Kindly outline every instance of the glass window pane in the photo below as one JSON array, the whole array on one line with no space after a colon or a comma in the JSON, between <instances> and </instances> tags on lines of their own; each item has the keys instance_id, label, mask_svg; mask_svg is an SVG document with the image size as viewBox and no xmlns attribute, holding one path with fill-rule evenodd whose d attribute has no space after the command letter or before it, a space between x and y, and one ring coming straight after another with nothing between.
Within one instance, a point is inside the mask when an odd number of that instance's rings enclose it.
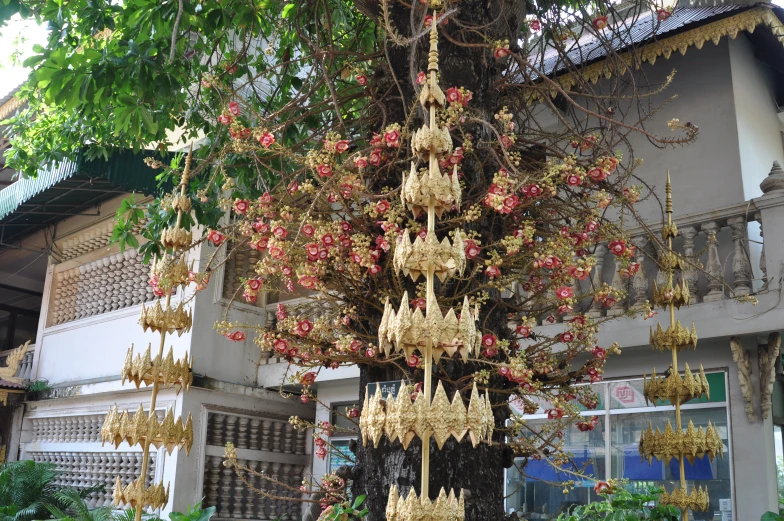
<instances>
[{"instance_id":1,"label":"glass window pane","mask_svg":"<svg viewBox=\"0 0 784 521\"><path fill-rule=\"evenodd\" d=\"M610 410L623 409L653 407L653 405L646 402L643 392L644 390L644 382L641 378L632 380L626 380L609 382L609 400ZM691 400L688 404L704 403L709 402L713 403L726 401L726 390L725 373L722 372L706 373L706 378L710 387L710 400L705 396ZM669 405L668 401L658 403L658 405Z\"/></svg>"},{"instance_id":2,"label":"glass window pane","mask_svg":"<svg viewBox=\"0 0 784 521\"><path fill-rule=\"evenodd\" d=\"M10 312L6 311L0 310L0 350L4 350L11 349L11 346L6 346L5 343L6 343L8 330L10 326L10 320L11 316Z\"/></svg>"},{"instance_id":3,"label":"glass window pane","mask_svg":"<svg viewBox=\"0 0 784 521\"><path fill-rule=\"evenodd\" d=\"M13 344L15 348L30 340L34 345L36 338L38 323L38 317L18 314L16 317Z\"/></svg>"},{"instance_id":4,"label":"glass window pane","mask_svg":"<svg viewBox=\"0 0 784 521\"><path fill-rule=\"evenodd\" d=\"M784 446L782 436L782 427L778 425L774 425L774 442L776 457L777 478L778 492L779 498L784 497Z\"/></svg>"},{"instance_id":5,"label":"glass window pane","mask_svg":"<svg viewBox=\"0 0 784 521\"><path fill-rule=\"evenodd\" d=\"M589 480L581 481L572 474L561 472L548 462L529 459L525 466L521 467L525 460L517 459L515 465L507 471L507 508L509 512L516 511L527 514L526 519L535 520L550 519L572 505L586 504L597 499L593 491L594 482ZM572 426L564 433L566 450L572 454L572 465L563 467L569 470L581 472L596 479L606 479L605 462L605 416L599 416L599 422L594 430L585 432L579 430L576 426ZM563 487L559 486L558 481L576 480L576 487L567 494L563 494ZM546 420L527 422L536 431Z\"/></svg>"},{"instance_id":6,"label":"glass window pane","mask_svg":"<svg viewBox=\"0 0 784 521\"><path fill-rule=\"evenodd\" d=\"M332 406L332 420L331 422L334 428L334 436L340 437L343 436L352 436L358 434L358 418L353 419L349 418L349 410L352 409L358 408L357 404L337 404Z\"/></svg>"},{"instance_id":7,"label":"glass window pane","mask_svg":"<svg viewBox=\"0 0 784 521\"><path fill-rule=\"evenodd\" d=\"M667 464L655 459L650 463L641 460L638 450L638 445L641 433L650 426L664 430L668 420L675 426L675 411L652 411L627 414L612 415L610 420L611 458L611 477L629 479L630 486L643 488L652 485L662 486L670 492L679 481L680 471L678 462L674 459ZM682 410L682 418L684 429L691 420L696 428L706 428L709 421L714 425L724 443L724 458L717 457L712 463L707 457L695 460L694 464L684 463L688 490L695 486L707 486L710 499L709 512L694 512L694 521L708 520L713 521L715 513L720 515L719 499L731 499L730 474L728 443L727 414L725 408Z\"/></svg>"}]
</instances>

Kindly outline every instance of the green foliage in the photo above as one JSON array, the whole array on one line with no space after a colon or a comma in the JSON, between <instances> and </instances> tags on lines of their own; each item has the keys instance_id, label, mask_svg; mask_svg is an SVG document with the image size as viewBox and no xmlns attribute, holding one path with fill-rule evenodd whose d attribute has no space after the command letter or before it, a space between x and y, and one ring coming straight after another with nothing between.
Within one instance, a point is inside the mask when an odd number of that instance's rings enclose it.
<instances>
[{"instance_id":1,"label":"green foliage","mask_svg":"<svg viewBox=\"0 0 784 521\"><path fill-rule=\"evenodd\" d=\"M0 470L0 521L29 521L49 518L52 509L66 510L75 498L83 499L103 487L76 489L55 485L58 472L52 463L39 463L27 460L15 462L6 463Z\"/></svg>"},{"instance_id":2,"label":"green foliage","mask_svg":"<svg viewBox=\"0 0 784 521\"><path fill-rule=\"evenodd\" d=\"M366 498L366 495L358 495L351 506L346 503L340 503L333 505L326 510L324 512L320 518L320 521L347 521L353 519L363 519L367 516L369 512L367 508L360 509Z\"/></svg>"},{"instance_id":3,"label":"green foliage","mask_svg":"<svg viewBox=\"0 0 784 521\"><path fill-rule=\"evenodd\" d=\"M761 517L760 521L784 521L784 516L778 513L768 511Z\"/></svg>"},{"instance_id":4,"label":"green foliage","mask_svg":"<svg viewBox=\"0 0 784 521\"><path fill-rule=\"evenodd\" d=\"M49 390L50 388L48 381L44 379L39 380L31 381L24 388L29 392L35 392Z\"/></svg>"},{"instance_id":5,"label":"green foliage","mask_svg":"<svg viewBox=\"0 0 784 521\"><path fill-rule=\"evenodd\" d=\"M575 507L571 512L561 514L556 521L679 521L681 512L673 506L658 505L648 506L657 501L661 492L660 488L652 487L643 493L630 491L620 488L615 490L613 494L601 494L607 497L605 501L592 503L588 505Z\"/></svg>"},{"instance_id":6,"label":"green foliage","mask_svg":"<svg viewBox=\"0 0 784 521\"><path fill-rule=\"evenodd\" d=\"M170 521L208 521L215 515L216 509L214 506L203 509L201 507L201 502L191 507L188 507L187 513L171 512L169 516Z\"/></svg>"},{"instance_id":7,"label":"green foliage","mask_svg":"<svg viewBox=\"0 0 784 521\"><path fill-rule=\"evenodd\" d=\"M80 492L74 489L65 489L55 493L56 504L48 504L47 508L54 519L66 521L109 521L113 519L112 511L112 507L101 507L91 510L89 509Z\"/></svg>"}]
</instances>

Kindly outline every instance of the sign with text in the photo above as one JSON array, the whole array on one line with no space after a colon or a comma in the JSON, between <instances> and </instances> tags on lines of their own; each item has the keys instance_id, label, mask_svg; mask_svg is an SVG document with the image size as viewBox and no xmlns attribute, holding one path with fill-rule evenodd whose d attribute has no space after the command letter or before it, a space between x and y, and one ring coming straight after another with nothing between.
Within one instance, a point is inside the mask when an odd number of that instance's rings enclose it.
<instances>
[{"instance_id":1,"label":"sign with text","mask_svg":"<svg viewBox=\"0 0 784 521\"><path fill-rule=\"evenodd\" d=\"M397 397L399 391L401 386L401 381L389 381L385 382L375 382L367 384L367 393L370 398L380 390L382 398L385 398L391 394L393 397Z\"/></svg>"}]
</instances>

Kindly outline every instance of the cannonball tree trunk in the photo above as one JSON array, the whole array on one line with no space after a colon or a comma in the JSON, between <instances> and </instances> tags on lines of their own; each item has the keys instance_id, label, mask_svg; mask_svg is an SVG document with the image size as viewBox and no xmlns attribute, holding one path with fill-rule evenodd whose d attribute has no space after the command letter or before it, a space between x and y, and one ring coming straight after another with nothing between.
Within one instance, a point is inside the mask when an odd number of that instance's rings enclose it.
<instances>
[{"instance_id":1,"label":"cannonball tree trunk","mask_svg":"<svg viewBox=\"0 0 784 521\"><path fill-rule=\"evenodd\" d=\"M479 118L489 121L502 105L502 93L495 88L501 76L491 51L470 27L481 27L484 38L516 42L524 19L525 1L463 0L447 7L450 18L439 26L439 64L440 84L444 90L452 86L463 87L472 92L471 113ZM475 449L467 438L459 443L450 437L441 450L431 441L429 495L433 501L442 489L464 490L466 500L466 520L471 521L491 521L504 519L504 471L512 462L511 449L505 445L503 432L495 431L492 444L481 444ZM416 8L412 17L411 9L389 1L388 21L401 38L410 38L413 33L424 35L406 47L397 45L388 39L384 46L390 59L375 71L374 80L378 92L387 94L378 100L385 124L396 122L404 124L404 107L412 107L417 111L412 128L418 128L425 116L416 102L417 94L410 78L427 69L428 36L420 24L426 12L414 1ZM352 480L352 496L367 495L364 506L370 510L370 521L384 520L390 485L397 485L402 496L412 487L420 493L422 445L417 437L405 451L399 441L392 443L384 437L377 448L359 443L355 447L356 465L349 475ZM467 405L476 365L442 359L441 364L434 364L433 387L441 380L449 397L459 388ZM476 150L478 159L465 161L461 172L465 180L464 197L469 198L486 190L499 166L489 151ZM384 367L362 367L360 374L360 404L364 401L367 383L405 379L413 383L424 381L421 369L404 374L399 365ZM500 338L509 338L506 313L498 291L490 293L490 301L480 313L479 324L483 331L492 331ZM494 216L472 224L470 228L481 232L484 241L491 242L503 236L502 218ZM436 293L445 305L458 305L449 298L476 284L469 279L436 284ZM503 427L509 416L508 393L491 393L497 430ZM478 139L493 140L485 126L468 124L468 130ZM366 9L369 16L380 19L379 2L358 3L358 7ZM486 387L503 390L508 383L495 375ZM387 187L399 185L401 177L386 180ZM451 227L441 224L438 231L441 238ZM410 294L415 286L408 280L406 284Z\"/></svg>"}]
</instances>

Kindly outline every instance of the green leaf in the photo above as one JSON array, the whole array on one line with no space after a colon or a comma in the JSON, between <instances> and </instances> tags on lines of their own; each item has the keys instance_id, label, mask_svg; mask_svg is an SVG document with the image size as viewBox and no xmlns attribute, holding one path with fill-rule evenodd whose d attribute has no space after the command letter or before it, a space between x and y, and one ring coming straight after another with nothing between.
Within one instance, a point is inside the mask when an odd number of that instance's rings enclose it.
<instances>
[{"instance_id":1,"label":"green leaf","mask_svg":"<svg viewBox=\"0 0 784 521\"><path fill-rule=\"evenodd\" d=\"M366 498L366 495L362 494L364 495L361 495L357 496L352 506L353 509L356 509L360 507Z\"/></svg>"},{"instance_id":2,"label":"green leaf","mask_svg":"<svg viewBox=\"0 0 784 521\"><path fill-rule=\"evenodd\" d=\"M776 513L769 511L768 511L761 517L760 521L784 521L784 516L782 516Z\"/></svg>"},{"instance_id":3,"label":"green leaf","mask_svg":"<svg viewBox=\"0 0 784 521\"><path fill-rule=\"evenodd\" d=\"M296 6L297 5L293 3L289 3L284 6L282 10L281 16L284 20L290 16L291 12Z\"/></svg>"}]
</instances>

